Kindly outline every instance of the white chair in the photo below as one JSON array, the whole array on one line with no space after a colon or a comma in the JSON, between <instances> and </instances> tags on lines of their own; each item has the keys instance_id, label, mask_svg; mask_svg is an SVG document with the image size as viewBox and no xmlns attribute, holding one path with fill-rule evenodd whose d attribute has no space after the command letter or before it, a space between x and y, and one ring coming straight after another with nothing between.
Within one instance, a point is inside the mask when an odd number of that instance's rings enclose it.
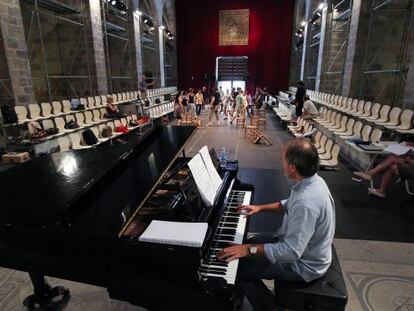
<instances>
[{"instance_id":1,"label":"white chair","mask_svg":"<svg viewBox=\"0 0 414 311\"><path fill-rule=\"evenodd\" d=\"M353 131L353 127L355 122L355 119L349 118L344 131L342 128L337 130L333 131L334 134L339 135L352 135Z\"/></svg>"},{"instance_id":2,"label":"white chair","mask_svg":"<svg viewBox=\"0 0 414 311\"><path fill-rule=\"evenodd\" d=\"M89 110L90 111L85 111L84 114L84 123L88 125L99 123L101 122L94 122L93 119L93 115L91 111Z\"/></svg>"},{"instance_id":3,"label":"white chair","mask_svg":"<svg viewBox=\"0 0 414 311\"><path fill-rule=\"evenodd\" d=\"M53 115L58 116L64 115L63 114L63 108L61 102L57 101L53 101L52 104Z\"/></svg>"},{"instance_id":4,"label":"white chair","mask_svg":"<svg viewBox=\"0 0 414 311\"><path fill-rule=\"evenodd\" d=\"M346 131L346 126L348 121L348 117L343 115L338 126L332 127L327 128L332 132L337 133L337 132L341 133Z\"/></svg>"},{"instance_id":5,"label":"white chair","mask_svg":"<svg viewBox=\"0 0 414 311\"><path fill-rule=\"evenodd\" d=\"M94 133L97 138L99 143L102 143L107 141L111 138L102 138L100 134L100 131L98 127L94 126L95 127L91 127L92 132Z\"/></svg>"},{"instance_id":6,"label":"white chair","mask_svg":"<svg viewBox=\"0 0 414 311\"><path fill-rule=\"evenodd\" d=\"M59 137L58 139L58 143L60 148L60 152L64 152L69 150L71 147L71 143L69 138L65 136L63 137Z\"/></svg>"},{"instance_id":7,"label":"white chair","mask_svg":"<svg viewBox=\"0 0 414 311\"><path fill-rule=\"evenodd\" d=\"M379 118L379 112L381 108L381 105L379 103L375 103L372 107L370 113L372 113L368 116L361 116L360 118L370 121L374 121Z\"/></svg>"},{"instance_id":8,"label":"white chair","mask_svg":"<svg viewBox=\"0 0 414 311\"><path fill-rule=\"evenodd\" d=\"M63 107L62 112L64 114L68 114L72 113L71 108L71 104L69 100L63 100L62 103L62 109Z\"/></svg>"},{"instance_id":9,"label":"white chair","mask_svg":"<svg viewBox=\"0 0 414 311\"><path fill-rule=\"evenodd\" d=\"M101 107L102 105L101 101L101 97L100 96L96 96L94 97L95 103L95 107Z\"/></svg>"},{"instance_id":10,"label":"white chair","mask_svg":"<svg viewBox=\"0 0 414 311\"><path fill-rule=\"evenodd\" d=\"M379 129L375 128L371 133L370 138L371 142L375 142L376 143L380 141L382 136L382 131Z\"/></svg>"},{"instance_id":11,"label":"white chair","mask_svg":"<svg viewBox=\"0 0 414 311\"><path fill-rule=\"evenodd\" d=\"M394 130L400 133L407 134L412 133L412 131L410 131L413 127L412 123L414 112L414 111L410 109L407 109L402 112L400 117L401 121L400 124L395 126L388 125L384 126L389 129Z\"/></svg>"},{"instance_id":12,"label":"white chair","mask_svg":"<svg viewBox=\"0 0 414 311\"><path fill-rule=\"evenodd\" d=\"M319 147L317 148L318 154L323 154L325 151L325 146L327 142L328 139L327 136L323 135L320 140Z\"/></svg>"},{"instance_id":13,"label":"white chair","mask_svg":"<svg viewBox=\"0 0 414 311\"><path fill-rule=\"evenodd\" d=\"M322 133L318 131L315 136L314 140L314 144L317 149L320 147L320 142L322 135Z\"/></svg>"},{"instance_id":14,"label":"white chair","mask_svg":"<svg viewBox=\"0 0 414 311\"><path fill-rule=\"evenodd\" d=\"M334 167L338 166L338 161L340 150L340 146L337 144L336 144L332 147L331 154L331 158L326 160L320 160L320 166L323 167Z\"/></svg>"},{"instance_id":15,"label":"white chair","mask_svg":"<svg viewBox=\"0 0 414 311\"><path fill-rule=\"evenodd\" d=\"M333 124L330 124L324 125L324 127L331 131L334 130L339 129L341 126L341 121L343 117L342 116L339 112L336 116ZM344 117L346 118L345 115Z\"/></svg>"},{"instance_id":16,"label":"white chair","mask_svg":"<svg viewBox=\"0 0 414 311\"><path fill-rule=\"evenodd\" d=\"M376 121L376 125L385 126L397 126L399 123L399 119L401 112L401 108L397 107L393 107L390 112L389 115L389 120L386 120L382 122L380 121Z\"/></svg>"},{"instance_id":17,"label":"white chair","mask_svg":"<svg viewBox=\"0 0 414 311\"><path fill-rule=\"evenodd\" d=\"M89 109L89 104L87 99L85 98L80 98L80 103L86 108L84 109Z\"/></svg>"},{"instance_id":18,"label":"white chair","mask_svg":"<svg viewBox=\"0 0 414 311\"><path fill-rule=\"evenodd\" d=\"M109 119L104 116L107 114L107 113L105 108L101 108L99 109L100 115L100 119L103 120L107 120Z\"/></svg>"},{"instance_id":19,"label":"white chair","mask_svg":"<svg viewBox=\"0 0 414 311\"><path fill-rule=\"evenodd\" d=\"M389 105L383 105L380 110L377 118L373 119L374 118L368 118L365 120L372 122L376 123L375 124L379 123L386 122L388 121L388 117L390 110L391 109Z\"/></svg>"},{"instance_id":20,"label":"white chair","mask_svg":"<svg viewBox=\"0 0 414 311\"><path fill-rule=\"evenodd\" d=\"M88 108L91 109L96 108L96 106L95 101L93 97L88 97L87 100L88 104Z\"/></svg>"},{"instance_id":21,"label":"white chair","mask_svg":"<svg viewBox=\"0 0 414 311\"><path fill-rule=\"evenodd\" d=\"M101 102L102 106L106 106L107 104L107 96L105 95L101 95Z\"/></svg>"},{"instance_id":22,"label":"white chair","mask_svg":"<svg viewBox=\"0 0 414 311\"><path fill-rule=\"evenodd\" d=\"M327 160L331 158L331 151L333 146L333 142L330 138L326 143L324 152L319 154L319 159L322 160Z\"/></svg>"},{"instance_id":23,"label":"white chair","mask_svg":"<svg viewBox=\"0 0 414 311\"><path fill-rule=\"evenodd\" d=\"M76 121L79 126L83 128L86 127L87 127L91 124L87 124L85 121L85 118L83 113L79 112L75 114Z\"/></svg>"},{"instance_id":24,"label":"white chair","mask_svg":"<svg viewBox=\"0 0 414 311\"><path fill-rule=\"evenodd\" d=\"M369 101L368 101L364 103L364 110L362 114L356 114L354 115L360 118L365 118L370 116L371 114L372 103Z\"/></svg>"},{"instance_id":25,"label":"white chair","mask_svg":"<svg viewBox=\"0 0 414 311\"><path fill-rule=\"evenodd\" d=\"M69 138L71 142L72 149L76 150L87 149L91 148L93 146L86 146L81 144L81 141L82 139L79 132L77 132L69 134Z\"/></svg>"},{"instance_id":26,"label":"white chair","mask_svg":"<svg viewBox=\"0 0 414 311\"><path fill-rule=\"evenodd\" d=\"M63 117L58 117L54 119L56 127L59 131L60 133L64 133L76 131L78 129L65 129L65 125L66 125L65 121Z\"/></svg>"},{"instance_id":27,"label":"white chair","mask_svg":"<svg viewBox=\"0 0 414 311\"><path fill-rule=\"evenodd\" d=\"M40 115L41 111L40 106L37 104L30 104L28 105L30 116L30 118L35 120L36 119L45 119Z\"/></svg>"},{"instance_id":28,"label":"white chair","mask_svg":"<svg viewBox=\"0 0 414 311\"><path fill-rule=\"evenodd\" d=\"M100 123L102 122L101 117L100 110L98 109L94 109L93 111L92 109L93 119L94 123Z\"/></svg>"},{"instance_id":29,"label":"white chair","mask_svg":"<svg viewBox=\"0 0 414 311\"><path fill-rule=\"evenodd\" d=\"M357 107L357 111L353 113L353 116L358 116L364 114L364 108L365 102L363 100L359 100L361 101L358 101Z\"/></svg>"},{"instance_id":30,"label":"white chair","mask_svg":"<svg viewBox=\"0 0 414 311\"><path fill-rule=\"evenodd\" d=\"M347 132L343 134L340 135L340 138L345 139L347 139L353 137L353 136L360 137L361 130L363 125L362 122L358 121L354 123L354 125L351 133Z\"/></svg>"},{"instance_id":31,"label":"white chair","mask_svg":"<svg viewBox=\"0 0 414 311\"><path fill-rule=\"evenodd\" d=\"M42 114L44 118L48 118L52 116L52 108L51 104L47 102L44 102L39 105L41 105L42 113Z\"/></svg>"},{"instance_id":32,"label":"white chair","mask_svg":"<svg viewBox=\"0 0 414 311\"><path fill-rule=\"evenodd\" d=\"M365 125L362 129L361 133L361 137L363 141L368 141L370 140L370 136L372 128L370 125Z\"/></svg>"},{"instance_id":33,"label":"white chair","mask_svg":"<svg viewBox=\"0 0 414 311\"><path fill-rule=\"evenodd\" d=\"M32 119L28 117L28 111L26 107L27 106L22 106L18 105L20 106L14 106L14 110L16 114L18 119L18 123L23 123L27 122L32 121Z\"/></svg>"}]
</instances>

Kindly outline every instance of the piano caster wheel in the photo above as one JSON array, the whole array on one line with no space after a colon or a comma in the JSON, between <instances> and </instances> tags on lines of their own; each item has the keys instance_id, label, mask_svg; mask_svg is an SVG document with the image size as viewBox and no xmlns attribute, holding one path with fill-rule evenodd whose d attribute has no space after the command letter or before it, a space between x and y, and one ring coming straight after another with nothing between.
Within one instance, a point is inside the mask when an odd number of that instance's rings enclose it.
<instances>
[{"instance_id":1,"label":"piano caster wheel","mask_svg":"<svg viewBox=\"0 0 414 311\"><path fill-rule=\"evenodd\" d=\"M70 298L70 291L62 286L57 286L50 289L44 292L40 293L36 293L25 298L22 304L30 310L57 310L61 309L66 305Z\"/></svg>"}]
</instances>

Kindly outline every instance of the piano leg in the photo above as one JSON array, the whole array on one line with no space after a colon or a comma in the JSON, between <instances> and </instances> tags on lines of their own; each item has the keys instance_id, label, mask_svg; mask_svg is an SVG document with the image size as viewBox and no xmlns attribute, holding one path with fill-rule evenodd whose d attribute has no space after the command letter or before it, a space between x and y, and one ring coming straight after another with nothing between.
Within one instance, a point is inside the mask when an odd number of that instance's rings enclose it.
<instances>
[{"instance_id":1,"label":"piano leg","mask_svg":"<svg viewBox=\"0 0 414 311\"><path fill-rule=\"evenodd\" d=\"M24 306L30 309L38 309L46 307L52 308L61 307L65 306L68 302L70 298L70 294L69 290L61 286L51 287L45 279L44 275L34 272L28 272L33 285L34 290L34 294L31 295L25 298L23 302Z\"/></svg>"}]
</instances>

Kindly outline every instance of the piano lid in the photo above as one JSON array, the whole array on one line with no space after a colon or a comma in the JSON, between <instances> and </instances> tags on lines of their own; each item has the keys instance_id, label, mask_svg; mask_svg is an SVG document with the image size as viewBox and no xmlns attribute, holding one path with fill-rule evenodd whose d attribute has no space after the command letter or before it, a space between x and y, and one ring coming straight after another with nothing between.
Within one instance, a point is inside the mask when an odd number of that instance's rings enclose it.
<instances>
[{"instance_id":1,"label":"piano lid","mask_svg":"<svg viewBox=\"0 0 414 311\"><path fill-rule=\"evenodd\" d=\"M27 226L39 226L53 224L60 220L60 216L70 214L72 207L84 198L104 180L108 183L114 174L114 179L118 178L128 167L125 162L135 163L134 168L137 178L141 178L140 169L140 161L144 171L147 166L152 177L145 173L140 181L140 192L151 189L159 176L175 157L181 148L184 147L196 128L192 127L157 127L147 131L143 136L134 131L125 136L125 143L112 145L104 144L90 149L57 153L39 158L17 166L0 174L0 223ZM105 219L108 215L97 211L93 220L108 223ZM146 162L141 156L146 157Z\"/></svg>"}]
</instances>

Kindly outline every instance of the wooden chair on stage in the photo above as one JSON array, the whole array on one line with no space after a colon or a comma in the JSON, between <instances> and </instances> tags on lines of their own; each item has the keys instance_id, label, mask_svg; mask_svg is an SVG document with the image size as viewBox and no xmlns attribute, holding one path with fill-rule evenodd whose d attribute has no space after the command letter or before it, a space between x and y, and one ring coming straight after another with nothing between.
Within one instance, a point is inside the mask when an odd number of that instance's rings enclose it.
<instances>
[{"instance_id":1,"label":"wooden chair on stage","mask_svg":"<svg viewBox=\"0 0 414 311\"><path fill-rule=\"evenodd\" d=\"M243 108L239 116L236 117L236 125L235 123L236 128L240 125L243 127L241 128L245 128L246 124L246 110Z\"/></svg>"}]
</instances>

